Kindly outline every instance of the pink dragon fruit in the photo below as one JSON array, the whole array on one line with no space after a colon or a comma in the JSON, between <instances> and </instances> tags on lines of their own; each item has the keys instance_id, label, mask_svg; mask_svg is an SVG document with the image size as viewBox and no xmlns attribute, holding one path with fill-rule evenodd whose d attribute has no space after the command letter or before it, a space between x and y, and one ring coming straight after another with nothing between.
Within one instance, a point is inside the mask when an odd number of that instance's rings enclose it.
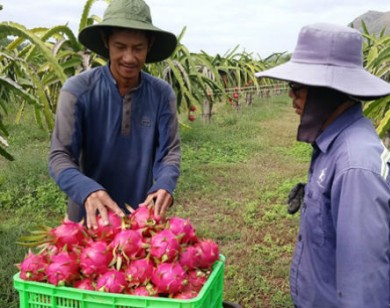
<instances>
[{"instance_id":1,"label":"pink dragon fruit","mask_svg":"<svg viewBox=\"0 0 390 308\"><path fill-rule=\"evenodd\" d=\"M146 206L141 206L129 215L130 225L131 223L131 229L135 230L136 229L153 228L157 226L160 222L162 218L157 218L154 216L154 212L153 208L150 208Z\"/></svg>"},{"instance_id":2,"label":"pink dragon fruit","mask_svg":"<svg viewBox=\"0 0 390 308\"><path fill-rule=\"evenodd\" d=\"M41 282L46 280L46 275L45 270L47 266L48 261L45 255L39 254L34 254L30 249L28 254L20 264L17 264L17 266L20 270L20 279Z\"/></svg>"},{"instance_id":3,"label":"pink dragon fruit","mask_svg":"<svg viewBox=\"0 0 390 308\"><path fill-rule=\"evenodd\" d=\"M171 262L177 259L179 255L181 247L180 246L179 241L175 235L169 230L166 229L152 236L151 240L150 253L151 257L155 258L159 262Z\"/></svg>"},{"instance_id":4,"label":"pink dragon fruit","mask_svg":"<svg viewBox=\"0 0 390 308\"><path fill-rule=\"evenodd\" d=\"M196 235L195 230L191 223L189 219L185 219L178 217L171 217L168 221L168 229L172 231L172 232L180 238L180 243L183 244L191 244L195 243L199 240L198 239Z\"/></svg>"},{"instance_id":5,"label":"pink dragon fruit","mask_svg":"<svg viewBox=\"0 0 390 308\"><path fill-rule=\"evenodd\" d=\"M126 269L125 272L130 287L148 283L150 280L154 270L154 265L152 261L150 259L144 258L145 259L140 259L132 261Z\"/></svg>"},{"instance_id":6,"label":"pink dragon fruit","mask_svg":"<svg viewBox=\"0 0 390 308\"><path fill-rule=\"evenodd\" d=\"M94 282L91 279L87 278L83 278L85 279L78 280L73 283L73 287L76 288L86 290L95 290Z\"/></svg>"},{"instance_id":7,"label":"pink dragon fruit","mask_svg":"<svg viewBox=\"0 0 390 308\"><path fill-rule=\"evenodd\" d=\"M22 245L31 247L38 246L47 247L50 245L55 245L58 250L63 250L65 246L68 251L71 251L75 248L83 246L88 237L88 235L82 223L73 222L65 218L60 225L54 228L44 226L40 227L32 232L32 235L24 236L19 239L18 243Z\"/></svg>"},{"instance_id":8,"label":"pink dragon fruit","mask_svg":"<svg viewBox=\"0 0 390 308\"><path fill-rule=\"evenodd\" d=\"M108 211L108 224L104 226L102 219L100 215L97 217L97 223L98 227L95 229L89 229L88 232L91 237L96 241L104 241L108 243L109 243L114 239L115 235L121 231L122 221L121 217L120 217L112 211Z\"/></svg>"},{"instance_id":9,"label":"pink dragon fruit","mask_svg":"<svg viewBox=\"0 0 390 308\"><path fill-rule=\"evenodd\" d=\"M145 286L139 286L133 289L130 294L132 295L141 296L146 296L157 297L157 291L153 285L152 284L148 284Z\"/></svg>"},{"instance_id":10,"label":"pink dragon fruit","mask_svg":"<svg viewBox=\"0 0 390 308\"><path fill-rule=\"evenodd\" d=\"M174 295L173 298L178 299L190 299L195 298L198 294L198 292L190 290L186 290L186 291L181 292Z\"/></svg>"},{"instance_id":11,"label":"pink dragon fruit","mask_svg":"<svg viewBox=\"0 0 390 308\"><path fill-rule=\"evenodd\" d=\"M199 243L195 245L197 247L200 259L199 260L198 267L200 268L207 269L211 268L215 261L219 260L219 248L217 244L213 241L209 239L206 239L199 242Z\"/></svg>"},{"instance_id":12,"label":"pink dragon fruit","mask_svg":"<svg viewBox=\"0 0 390 308\"><path fill-rule=\"evenodd\" d=\"M108 245L104 242L101 241L97 242L90 242L88 246L87 246L81 251L80 258L80 268L83 275L87 277L94 276L102 274L107 270L108 266L113 258L111 250L108 249Z\"/></svg>"},{"instance_id":13,"label":"pink dragon fruit","mask_svg":"<svg viewBox=\"0 0 390 308\"><path fill-rule=\"evenodd\" d=\"M199 250L197 247L193 246L188 246L184 248L183 248L179 256L179 261L185 270L192 270L199 266L200 260L200 255Z\"/></svg>"},{"instance_id":14,"label":"pink dragon fruit","mask_svg":"<svg viewBox=\"0 0 390 308\"><path fill-rule=\"evenodd\" d=\"M82 222L78 223L65 219L62 224L54 228L50 231L49 235L52 239L52 243L60 249L62 249L66 246L68 250L72 251L74 247L80 247L84 245L87 238L87 235Z\"/></svg>"},{"instance_id":15,"label":"pink dragon fruit","mask_svg":"<svg viewBox=\"0 0 390 308\"><path fill-rule=\"evenodd\" d=\"M186 272L178 262L173 263L160 263L155 270L153 274L151 279L152 283L156 286L158 293L165 293L174 294L180 292L186 284Z\"/></svg>"},{"instance_id":16,"label":"pink dragon fruit","mask_svg":"<svg viewBox=\"0 0 390 308\"><path fill-rule=\"evenodd\" d=\"M126 265L130 263L130 260L133 260L145 257L146 253L146 246L141 235L137 231L133 230L122 230L115 236L114 240L110 243L109 248L112 249L114 257L110 265L116 264L116 269L118 270L122 267L123 259L125 259L125 263Z\"/></svg>"},{"instance_id":17,"label":"pink dragon fruit","mask_svg":"<svg viewBox=\"0 0 390 308\"><path fill-rule=\"evenodd\" d=\"M195 291L197 294L201 290L203 286L206 282L210 274L210 272L205 272L201 270L192 270L187 272L187 285L184 287L183 292L186 291Z\"/></svg>"},{"instance_id":18,"label":"pink dragon fruit","mask_svg":"<svg viewBox=\"0 0 390 308\"><path fill-rule=\"evenodd\" d=\"M61 251L56 255L52 256L50 264L46 267L47 281L50 283L56 285L70 285L73 281L79 277L79 262L76 254L69 252L65 251Z\"/></svg>"},{"instance_id":19,"label":"pink dragon fruit","mask_svg":"<svg viewBox=\"0 0 390 308\"><path fill-rule=\"evenodd\" d=\"M100 276L98 277L96 285L96 290L104 292L115 293L124 293L127 287L127 283L125 274L121 271L118 271L114 269L110 269Z\"/></svg>"}]
</instances>

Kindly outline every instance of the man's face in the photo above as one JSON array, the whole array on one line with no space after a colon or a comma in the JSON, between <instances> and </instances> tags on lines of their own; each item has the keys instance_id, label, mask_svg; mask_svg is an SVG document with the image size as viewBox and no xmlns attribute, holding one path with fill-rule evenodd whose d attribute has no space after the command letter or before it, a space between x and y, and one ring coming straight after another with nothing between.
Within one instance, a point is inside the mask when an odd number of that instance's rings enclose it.
<instances>
[{"instance_id":1,"label":"man's face","mask_svg":"<svg viewBox=\"0 0 390 308\"><path fill-rule=\"evenodd\" d=\"M298 115L302 116L307 97L308 89L308 87L304 85L296 83L291 82L289 83L290 89L289 94L290 98L292 98L293 107Z\"/></svg>"},{"instance_id":2,"label":"man's face","mask_svg":"<svg viewBox=\"0 0 390 308\"><path fill-rule=\"evenodd\" d=\"M139 74L143 67L144 66L149 46L149 40L144 31L122 30L115 29L108 39L108 44L110 60L110 70L116 80L119 84L130 84L135 87L138 84Z\"/></svg>"}]
</instances>

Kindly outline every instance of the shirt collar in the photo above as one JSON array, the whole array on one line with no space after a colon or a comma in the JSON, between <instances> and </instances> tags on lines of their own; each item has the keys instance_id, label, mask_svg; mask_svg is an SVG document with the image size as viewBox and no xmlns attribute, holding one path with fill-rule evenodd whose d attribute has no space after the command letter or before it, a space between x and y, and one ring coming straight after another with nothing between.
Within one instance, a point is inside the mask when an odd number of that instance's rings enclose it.
<instances>
[{"instance_id":1,"label":"shirt collar","mask_svg":"<svg viewBox=\"0 0 390 308\"><path fill-rule=\"evenodd\" d=\"M317 138L315 142L317 146L321 151L321 152L326 153L332 143L343 130L359 119L363 117L362 107L361 103L357 103L351 107L344 112L333 121Z\"/></svg>"}]
</instances>

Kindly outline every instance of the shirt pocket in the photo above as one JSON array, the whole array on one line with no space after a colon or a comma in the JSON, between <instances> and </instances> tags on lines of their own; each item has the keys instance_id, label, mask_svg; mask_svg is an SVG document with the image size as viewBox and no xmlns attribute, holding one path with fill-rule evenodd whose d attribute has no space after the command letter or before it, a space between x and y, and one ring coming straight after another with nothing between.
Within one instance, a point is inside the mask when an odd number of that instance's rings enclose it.
<instances>
[{"instance_id":1,"label":"shirt pocket","mask_svg":"<svg viewBox=\"0 0 390 308\"><path fill-rule=\"evenodd\" d=\"M320 247L324 245L325 238L324 223L324 219L325 205L322 199L319 194L309 190L306 195L304 203L305 213L305 223L306 235L309 241Z\"/></svg>"}]
</instances>

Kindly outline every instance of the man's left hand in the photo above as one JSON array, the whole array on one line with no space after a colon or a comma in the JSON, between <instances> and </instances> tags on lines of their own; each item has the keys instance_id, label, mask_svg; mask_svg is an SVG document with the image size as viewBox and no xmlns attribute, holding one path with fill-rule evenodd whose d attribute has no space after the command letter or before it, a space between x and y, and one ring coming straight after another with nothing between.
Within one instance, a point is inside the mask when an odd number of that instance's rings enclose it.
<instances>
[{"instance_id":1,"label":"man's left hand","mask_svg":"<svg viewBox=\"0 0 390 308\"><path fill-rule=\"evenodd\" d=\"M169 192L163 189L160 189L148 195L145 201L141 204L138 206L144 206L153 207L154 209L154 214L156 218L164 218L167 210L171 205L173 201L173 198Z\"/></svg>"}]
</instances>

